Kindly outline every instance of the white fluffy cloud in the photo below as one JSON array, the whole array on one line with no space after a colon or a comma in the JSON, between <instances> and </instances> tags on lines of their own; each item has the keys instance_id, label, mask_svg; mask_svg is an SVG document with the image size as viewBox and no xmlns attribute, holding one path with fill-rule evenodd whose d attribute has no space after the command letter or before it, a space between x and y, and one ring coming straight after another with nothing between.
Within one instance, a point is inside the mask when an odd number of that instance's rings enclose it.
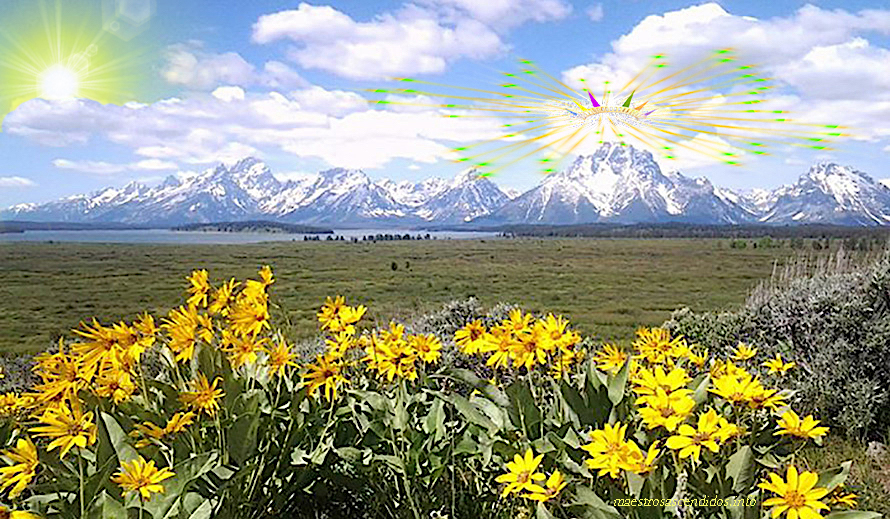
<instances>
[{"instance_id":1,"label":"white fluffy cloud","mask_svg":"<svg viewBox=\"0 0 890 519\"><path fill-rule=\"evenodd\" d=\"M302 67L324 70L350 79L376 79L404 75L442 73L449 63L462 58L482 59L493 56L505 50L506 46L494 29L474 18L460 17L451 22L443 21L429 11L417 8L407 8L395 13L385 13L368 22L358 22L346 14L329 6L317 6L301 3L298 8L261 16L252 29L254 42L265 44L283 40L295 44L289 56Z\"/></svg>"},{"instance_id":2,"label":"white fluffy cloud","mask_svg":"<svg viewBox=\"0 0 890 519\"><path fill-rule=\"evenodd\" d=\"M236 52L212 53L205 50L201 42L194 41L184 44L178 44L168 47L164 55L165 61L160 74L169 83L199 90L212 89L220 85L239 85L243 86L260 85L276 88L292 88L306 86L307 82L295 71L287 65L278 61L269 61L264 64L263 69L259 71Z\"/></svg>"},{"instance_id":3,"label":"white fluffy cloud","mask_svg":"<svg viewBox=\"0 0 890 519\"><path fill-rule=\"evenodd\" d=\"M52 165L57 168L95 175L112 175L126 171L157 171L174 170L178 169L178 165L174 162L166 161L154 158L142 160L130 163L111 163L103 161L77 161L60 158L52 160Z\"/></svg>"},{"instance_id":4,"label":"white fluffy cloud","mask_svg":"<svg viewBox=\"0 0 890 519\"><path fill-rule=\"evenodd\" d=\"M843 10L828 10L808 5L788 16L763 19L732 14L716 3L707 3L647 17L612 43L612 50L595 62L574 67L563 72L563 79L579 89L583 86L577 78L586 78L586 84L602 85L607 80L619 85L631 80L657 54L664 54L671 69L679 69L719 49L734 49L741 63L757 65L778 87L770 101L770 109L788 109L797 122L816 122L845 126L853 138L868 140L880 139L890 135L890 77L885 71L890 70L890 51L869 42L868 38L876 34L890 34L890 10L867 10L854 13Z\"/></svg>"},{"instance_id":5,"label":"white fluffy cloud","mask_svg":"<svg viewBox=\"0 0 890 519\"><path fill-rule=\"evenodd\" d=\"M22 188L33 187L37 185L35 182L27 178L22 177L18 176L7 176L5 177L0 177L0 187L7 188Z\"/></svg>"},{"instance_id":6,"label":"white fluffy cloud","mask_svg":"<svg viewBox=\"0 0 890 519\"><path fill-rule=\"evenodd\" d=\"M428 164L444 157L454 144L495 137L498 133L497 120L444 118L436 109L406 112L373 109L359 94L312 87L291 93L245 94L228 89L181 99L168 99L149 105L104 105L90 101L56 102L37 99L26 102L6 118L6 132L50 143L87 141L100 138L128 147L143 160L128 164L58 159L53 164L59 168L88 173L109 175L135 169L150 170L174 169L177 164L205 164L234 161L248 155L263 156L265 151L284 152L300 157L319 158L333 166L364 168L381 167L397 157ZM78 126L77 121L89 121Z\"/></svg>"},{"instance_id":7,"label":"white fluffy cloud","mask_svg":"<svg viewBox=\"0 0 890 519\"><path fill-rule=\"evenodd\" d=\"M572 5L563 0L418 0L420 4L435 10L446 19L454 20L462 18L471 18L482 22L489 26L496 28L510 28L529 21L540 22L547 22L561 19L569 15L572 11Z\"/></svg>"}]
</instances>

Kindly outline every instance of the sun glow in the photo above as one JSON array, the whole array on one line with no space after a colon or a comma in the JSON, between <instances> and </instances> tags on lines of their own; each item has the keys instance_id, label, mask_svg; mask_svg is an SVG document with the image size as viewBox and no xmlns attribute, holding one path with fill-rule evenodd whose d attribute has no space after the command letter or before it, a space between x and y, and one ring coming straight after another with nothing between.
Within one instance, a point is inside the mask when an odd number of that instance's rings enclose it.
<instances>
[{"instance_id":1,"label":"sun glow","mask_svg":"<svg viewBox=\"0 0 890 519\"><path fill-rule=\"evenodd\" d=\"M44 71L40 76L40 97L47 99L67 99L77 97L80 83L80 79L77 72L66 66L59 64L51 67Z\"/></svg>"},{"instance_id":2,"label":"sun glow","mask_svg":"<svg viewBox=\"0 0 890 519\"><path fill-rule=\"evenodd\" d=\"M120 104L138 99L134 88L139 82L139 71L146 62L146 54L132 42L125 41L109 31L116 26L112 23L103 24L102 13L95 8L78 2L65 2L65 13L59 0L54 3L41 1L26 4L13 16L5 17L0 25L0 119L26 101L37 98L53 101L76 99L88 99L104 103ZM75 4L84 9L71 8Z\"/></svg>"}]
</instances>

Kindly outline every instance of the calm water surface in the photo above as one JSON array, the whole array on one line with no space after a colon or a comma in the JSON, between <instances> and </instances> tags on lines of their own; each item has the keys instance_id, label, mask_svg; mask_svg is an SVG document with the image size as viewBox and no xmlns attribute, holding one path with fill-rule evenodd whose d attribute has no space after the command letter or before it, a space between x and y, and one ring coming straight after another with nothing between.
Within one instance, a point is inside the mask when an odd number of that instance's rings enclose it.
<instances>
[{"instance_id":1,"label":"calm water surface","mask_svg":"<svg viewBox=\"0 0 890 519\"><path fill-rule=\"evenodd\" d=\"M151 230L92 230L70 231L27 231L23 233L0 233L0 242L50 242L121 243L169 244L244 244L266 242L295 241L303 242L304 236L319 236L323 242L329 235L312 235L281 233L174 231L163 229ZM409 234L413 237L429 235L437 239L466 239L495 237L498 233L488 232L416 231L400 229L335 229L333 237L344 236L346 240L356 237L360 239L364 236L380 234L400 235Z\"/></svg>"}]
</instances>

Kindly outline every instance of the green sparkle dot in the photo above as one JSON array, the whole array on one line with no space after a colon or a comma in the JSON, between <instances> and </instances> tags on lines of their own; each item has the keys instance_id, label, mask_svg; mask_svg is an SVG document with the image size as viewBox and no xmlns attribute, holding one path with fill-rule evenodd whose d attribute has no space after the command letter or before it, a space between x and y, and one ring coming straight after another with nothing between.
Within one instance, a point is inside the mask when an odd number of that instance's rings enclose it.
<instances>
[{"instance_id":1,"label":"green sparkle dot","mask_svg":"<svg viewBox=\"0 0 890 519\"><path fill-rule=\"evenodd\" d=\"M408 78L403 78L399 81L406 82L415 82L416 80Z\"/></svg>"},{"instance_id":2,"label":"green sparkle dot","mask_svg":"<svg viewBox=\"0 0 890 519\"><path fill-rule=\"evenodd\" d=\"M457 115L452 114L452 115L447 116L451 118L457 118L461 116Z\"/></svg>"},{"instance_id":3,"label":"green sparkle dot","mask_svg":"<svg viewBox=\"0 0 890 519\"><path fill-rule=\"evenodd\" d=\"M384 89L378 89L373 91L376 93L388 93L388 90Z\"/></svg>"},{"instance_id":4,"label":"green sparkle dot","mask_svg":"<svg viewBox=\"0 0 890 519\"><path fill-rule=\"evenodd\" d=\"M774 120L777 122L784 122L787 120L783 118L779 119Z\"/></svg>"},{"instance_id":5,"label":"green sparkle dot","mask_svg":"<svg viewBox=\"0 0 890 519\"><path fill-rule=\"evenodd\" d=\"M411 89L404 89L400 92L405 93L415 93L418 91Z\"/></svg>"},{"instance_id":6,"label":"green sparkle dot","mask_svg":"<svg viewBox=\"0 0 890 519\"><path fill-rule=\"evenodd\" d=\"M839 133L829 133L825 135L834 136L840 136L843 134Z\"/></svg>"},{"instance_id":7,"label":"green sparkle dot","mask_svg":"<svg viewBox=\"0 0 890 519\"><path fill-rule=\"evenodd\" d=\"M486 162L481 162L476 164L477 167L482 167L490 165L490 163Z\"/></svg>"},{"instance_id":8,"label":"green sparkle dot","mask_svg":"<svg viewBox=\"0 0 890 519\"><path fill-rule=\"evenodd\" d=\"M507 88L512 88L517 86L514 84L503 84L502 87Z\"/></svg>"},{"instance_id":9,"label":"green sparkle dot","mask_svg":"<svg viewBox=\"0 0 890 519\"><path fill-rule=\"evenodd\" d=\"M449 104L444 106L447 107L451 108L457 106L453 104Z\"/></svg>"},{"instance_id":10,"label":"green sparkle dot","mask_svg":"<svg viewBox=\"0 0 890 519\"><path fill-rule=\"evenodd\" d=\"M665 158L670 159L674 159L675 157L671 155L665 155Z\"/></svg>"},{"instance_id":11,"label":"green sparkle dot","mask_svg":"<svg viewBox=\"0 0 890 519\"><path fill-rule=\"evenodd\" d=\"M752 143L748 143L752 146L764 146L764 144L756 142L750 142Z\"/></svg>"},{"instance_id":12,"label":"green sparkle dot","mask_svg":"<svg viewBox=\"0 0 890 519\"><path fill-rule=\"evenodd\" d=\"M502 126L506 127L510 127L514 125L510 124L505 124Z\"/></svg>"},{"instance_id":13,"label":"green sparkle dot","mask_svg":"<svg viewBox=\"0 0 890 519\"><path fill-rule=\"evenodd\" d=\"M838 128L838 125L825 125L826 128Z\"/></svg>"},{"instance_id":14,"label":"green sparkle dot","mask_svg":"<svg viewBox=\"0 0 890 519\"><path fill-rule=\"evenodd\" d=\"M812 146L811 148L815 149L820 150L826 149L826 146Z\"/></svg>"},{"instance_id":15,"label":"green sparkle dot","mask_svg":"<svg viewBox=\"0 0 890 519\"><path fill-rule=\"evenodd\" d=\"M380 101L379 101L375 104L388 104L392 103L390 101L382 100Z\"/></svg>"},{"instance_id":16,"label":"green sparkle dot","mask_svg":"<svg viewBox=\"0 0 890 519\"><path fill-rule=\"evenodd\" d=\"M818 142L824 139L818 138L809 138L809 140L814 142Z\"/></svg>"},{"instance_id":17,"label":"green sparkle dot","mask_svg":"<svg viewBox=\"0 0 890 519\"><path fill-rule=\"evenodd\" d=\"M461 158L457 160L460 162L464 162L469 160L469 158Z\"/></svg>"},{"instance_id":18,"label":"green sparkle dot","mask_svg":"<svg viewBox=\"0 0 890 519\"><path fill-rule=\"evenodd\" d=\"M454 151L463 151L467 149L467 147L457 147L459 148L455 148Z\"/></svg>"}]
</instances>

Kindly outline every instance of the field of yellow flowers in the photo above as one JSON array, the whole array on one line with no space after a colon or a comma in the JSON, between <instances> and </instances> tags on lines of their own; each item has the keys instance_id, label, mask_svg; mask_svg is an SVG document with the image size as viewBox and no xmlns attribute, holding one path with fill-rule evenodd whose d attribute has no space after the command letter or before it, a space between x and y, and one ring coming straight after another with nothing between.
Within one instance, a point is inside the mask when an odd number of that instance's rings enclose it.
<instances>
[{"instance_id":1,"label":"field of yellow flowers","mask_svg":"<svg viewBox=\"0 0 890 519\"><path fill-rule=\"evenodd\" d=\"M316 352L295 351L279 330L287 315L278 315L272 299L275 279L269 266L252 279L211 284L206 270L191 273L184 304L160 319L146 313L120 324L82 323L73 340L35 358L36 385L26 391L2 395L0 488L5 502L0 518L191 518L355 517L456 518L706 518L869 519L880 514L856 510L857 495L844 486L851 464L820 473L807 470L799 453L810 442L819 444L828 432L814 416L800 416L786 403L790 392L781 388L784 374L795 369L794 359L758 358L757 348L741 343L728 358L718 358L663 329L640 329L629 352L613 344L595 345L584 339L559 315L534 316L515 309L503 321L469 321L451 337L417 333L396 322L376 331L363 326L364 306L350 306L342 297L328 298L317 314L324 340Z\"/></svg>"}]
</instances>

